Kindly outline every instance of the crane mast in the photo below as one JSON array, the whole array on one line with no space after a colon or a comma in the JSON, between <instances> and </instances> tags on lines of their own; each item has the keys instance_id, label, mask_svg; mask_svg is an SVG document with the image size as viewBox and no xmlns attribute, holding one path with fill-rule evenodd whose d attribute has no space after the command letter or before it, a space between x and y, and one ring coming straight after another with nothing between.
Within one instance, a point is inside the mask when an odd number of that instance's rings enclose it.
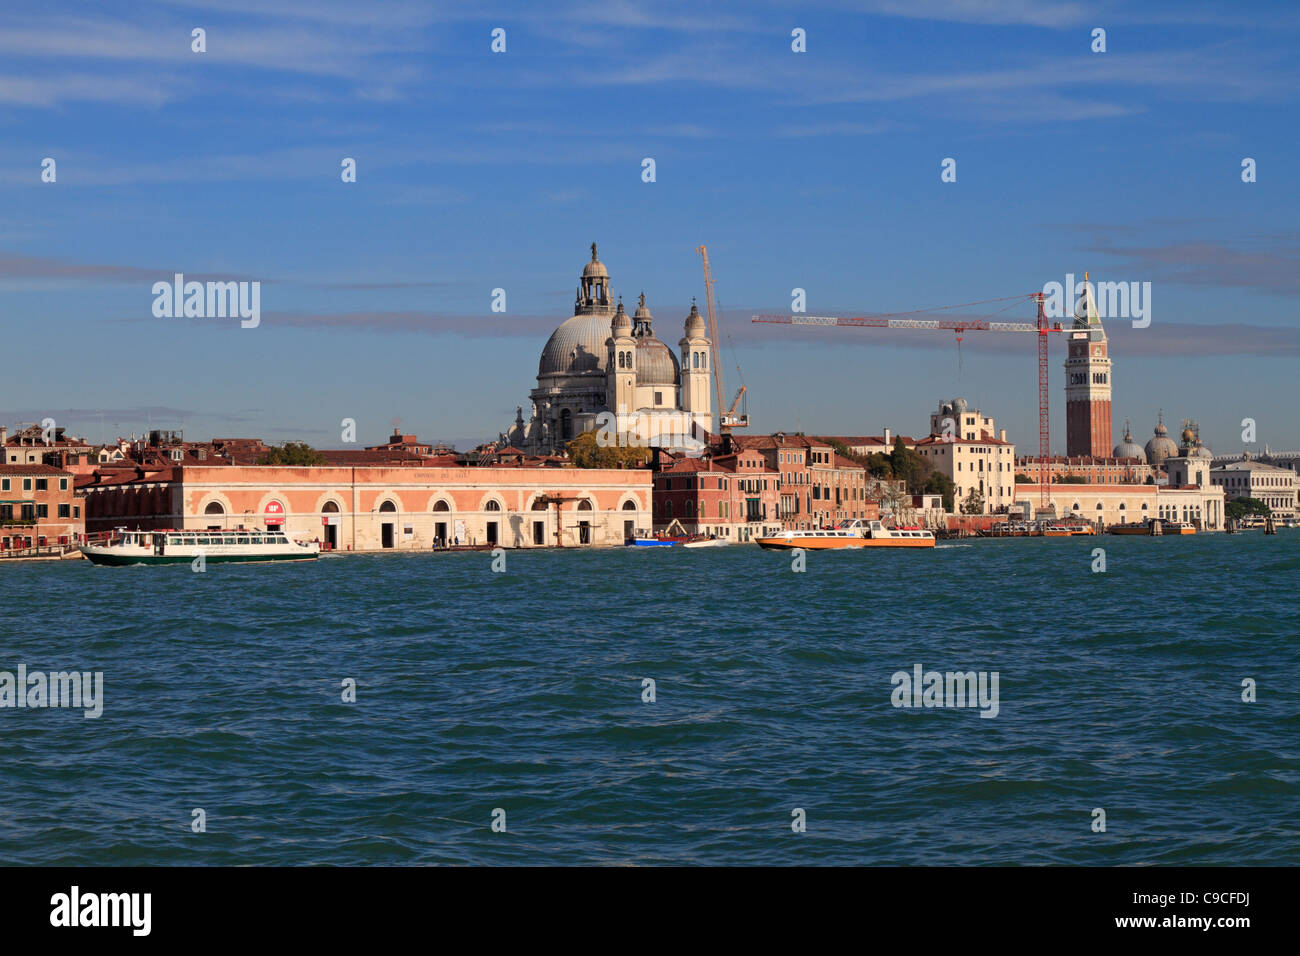
<instances>
[{"instance_id":1,"label":"crane mast","mask_svg":"<svg viewBox=\"0 0 1300 956\"><path fill-rule=\"evenodd\" d=\"M747 427L749 423L747 414L736 415L736 409L747 390L745 385L741 385L730 407L726 408L724 401L724 391L720 361L720 347L717 334L717 312L713 290L714 280L712 275L706 246L701 245L696 248L702 259L705 283L705 292L709 334L713 352L712 371L720 435L729 436L732 429L738 427Z\"/></svg>"},{"instance_id":2,"label":"crane mast","mask_svg":"<svg viewBox=\"0 0 1300 956\"><path fill-rule=\"evenodd\" d=\"M1039 443L1038 482L1040 489L1040 507L1045 510L1050 500L1050 425L1049 400L1048 334L1066 332L1061 322L1049 322L1045 312L1045 293L1037 292L936 308L853 317L794 315L754 315L752 322L827 327L855 327L924 330L946 330L955 332L959 343L965 332L979 331L1035 333L1037 337L1039 419ZM915 314L999 302L1018 303L1027 300L1037 303L1037 317L1034 323L993 321L989 319L918 319L901 317Z\"/></svg>"}]
</instances>

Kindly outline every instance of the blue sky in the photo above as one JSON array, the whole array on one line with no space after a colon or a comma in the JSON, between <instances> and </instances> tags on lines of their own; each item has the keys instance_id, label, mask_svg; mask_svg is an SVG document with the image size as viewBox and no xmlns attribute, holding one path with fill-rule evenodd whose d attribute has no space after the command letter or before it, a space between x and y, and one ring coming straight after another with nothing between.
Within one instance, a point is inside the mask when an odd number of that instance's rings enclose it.
<instances>
[{"instance_id":1,"label":"blue sky","mask_svg":"<svg viewBox=\"0 0 1300 956\"><path fill-rule=\"evenodd\" d=\"M1300 135L1297 131L1299 8L1292 4L910 0L826 3L358 3L333 0L144 0L112 11L97 3L5 4L0 16L0 320L9 359L0 387L0 419L10 425L48 416L93 439L155 427L184 428L188 437L250 436L338 447L341 418L356 418L362 442L381 441L398 417L403 430L467 445L505 429L535 383L537 357L551 330L570 314L575 283L595 239L618 292L631 303L644 288L661 336L675 344L692 297L704 293L697 244L708 244L722 307L728 393L741 365L755 427L839 433L920 432L937 401L960 394L995 418L1026 451L1036 448L1036 374L1031 337L985 334L956 347L950 334L752 326L751 313L789 312L792 288L806 289L810 313L897 312L1025 293L1089 269L1097 280L1152 282L1151 327L1111 321L1116 441L1126 416L1143 442L1163 407L1167 423L1193 417L1216 452L1240 449L1241 418L1255 418L1261 443L1300 449L1295 386L1300 347ZM152 285L177 273L261 281L263 322L154 318ZM1063 342L1052 345L1053 450L1064 448ZM342 158L357 160L357 183L340 182ZM957 182L939 181L943 158L957 159ZM1258 182L1241 182L1242 158L1256 159ZM56 159L57 183L40 182L44 157ZM207 53L191 52L193 28L207 30ZM655 158L657 182L641 182L642 158ZM507 290L506 314L488 308L496 287ZM1106 29L1106 53L1091 53L1093 28ZM806 30L807 53L791 52L793 28ZM495 27L506 29L506 53L490 52ZM1030 307L1000 317L1032 320Z\"/></svg>"}]
</instances>

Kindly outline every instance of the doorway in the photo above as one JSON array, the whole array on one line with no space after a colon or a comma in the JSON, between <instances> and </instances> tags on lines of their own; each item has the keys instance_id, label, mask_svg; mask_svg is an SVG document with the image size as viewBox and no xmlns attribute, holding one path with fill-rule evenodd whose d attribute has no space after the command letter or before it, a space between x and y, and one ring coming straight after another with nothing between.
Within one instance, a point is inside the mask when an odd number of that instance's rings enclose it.
<instances>
[{"instance_id":1,"label":"doorway","mask_svg":"<svg viewBox=\"0 0 1300 956\"><path fill-rule=\"evenodd\" d=\"M394 523L386 522L381 525L381 547L385 549L389 549L394 547Z\"/></svg>"},{"instance_id":2,"label":"doorway","mask_svg":"<svg viewBox=\"0 0 1300 956\"><path fill-rule=\"evenodd\" d=\"M494 521L490 521L486 523L486 536L488 544L494 547L498 544L498 522Z\"/></svg>"},{"instance_id":3,"label":"doorway","mask_svg":"<svg viewBox=\"0 0 1300 956\"><path fill-rule=\"evenodd\" d=\"M533 521L533 544L538 546L545 545L545 523L542 521Z\"/></svg>"}]
</instances>

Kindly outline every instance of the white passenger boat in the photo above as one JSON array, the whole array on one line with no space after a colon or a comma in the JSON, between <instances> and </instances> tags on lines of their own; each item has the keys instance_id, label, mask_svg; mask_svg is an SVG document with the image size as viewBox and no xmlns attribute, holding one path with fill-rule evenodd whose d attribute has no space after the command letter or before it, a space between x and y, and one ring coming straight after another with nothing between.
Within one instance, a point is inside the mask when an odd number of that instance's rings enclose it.
<instances>
[{"instance_id":1,"label":"white passenger boat","mask_svg":"<svg viewBox=\"0 0 1300 956\"><path fill-rule=\"evenodd\" d=\"M856 519L834 528L799 531L785 531L773 536L757 538L757 543L764 549L789 549L798 548L814 550L847 549L874 547L915 548L931 548L936 545L933 533L923 528L909 527L887 527L877 520L866 522Z\"/></svg>"},{"instance_id":2,"label":"white passenger boat","mask_svg":"<svg viewBox=\"0 0 1300 956\"><path fill-rule=\"evenodd\" d=\"M319 556L320 543L292 540L282 531L241 529L235 530L171 530L132 531L117 529L105 538L80 545L78 550L94 564L117 566L143 564L178 564L190 562L201 556L205 563L255 562L313 560Z\"/></svg>"}]
</instances>

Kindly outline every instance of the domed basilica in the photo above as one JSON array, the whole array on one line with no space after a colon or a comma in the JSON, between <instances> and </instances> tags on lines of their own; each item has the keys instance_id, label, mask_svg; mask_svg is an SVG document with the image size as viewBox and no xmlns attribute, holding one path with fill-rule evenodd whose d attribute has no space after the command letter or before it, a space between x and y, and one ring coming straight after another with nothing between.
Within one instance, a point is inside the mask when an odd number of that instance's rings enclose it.
<instances>
[{"instance_id":1,"label":"domed basilica","mask_svg":"<svg viewBox=\"0 0 1300 956\"><path fill-rule=\"evenodd\" d=\"M550 335L540 357L536 388L531 391L532 415L525 423L521 406L510 429L500 436L502 442L534 455L560 453L568 441L588 430L606 426L608 420L597 422L602 412L614 415L618 431L652 435L692 436L703 441L713 422L709 383L712 347L703 318L693 303L676 353L654 333L652 316L642 292L635 314L628 316L620 299L615 305L609 272L598 258L596 243L591 244L591 260L585 265L578 284L573 315ZM664 441L664 447L683 447L682 441Z\"/></svg>"}]
</instances>

